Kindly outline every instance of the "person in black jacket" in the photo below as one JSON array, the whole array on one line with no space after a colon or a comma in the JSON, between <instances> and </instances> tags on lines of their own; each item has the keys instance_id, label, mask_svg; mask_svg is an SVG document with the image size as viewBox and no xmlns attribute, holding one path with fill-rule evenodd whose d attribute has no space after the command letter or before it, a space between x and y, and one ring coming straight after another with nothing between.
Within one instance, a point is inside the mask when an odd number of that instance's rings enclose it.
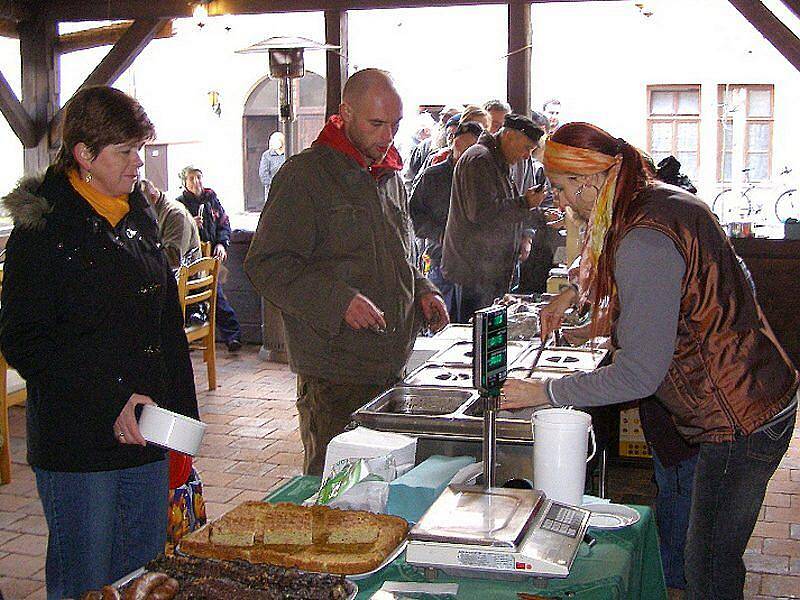
<instances>
[{"instance_id":1,"label":"person in black jacket","mask_svg":"<svg viewBox=\"0 0 800 600\"><path fill-rule=\"evenodd\" d=\"M2 201L14 220L14 228L8 241L0 315L0 349L27 382L27 459L33 468L49 531L46 565L47 598L78 598L87 590L98 589L146 563L164 549L167 520L168 463L163 450L146 443L139 431L136 412L143 405L152 403L195 419L199 418L192 369L175 280L158 239L158 229L137 183L141 146L156 133L140 104L126 94L108 87L88 87L76 93L65 108L62 146L55 163L42 175L27 178Z\"/></svg>"},{"instance_id":2,"label":"person in black jacket","mask_svg":"<svg viewBox=\"0 0 800 600\"><path fill-rule=\"evenodd\" d=\"M184 204L197 223L202 241L211 243L213 256L221 262L226 260L231 237L230 220L215 192L210 188L204 188L202 180L202 172L199 168L190 165L181 170L180 178L184 186L184 192L176 199ZM241 348L241 328L234 310L224 293L221 282L217 285L216 323L220 333L220 340L225 343L229 351L236 352Z\"/></svg>"},{"instance_id":3,"label":"person in black jacket","mask_svg":"<svg viewBox=\"0 0 800 600\"><path fill-rule=\"evenodd\" d=\"M445 161L429 167L422 172L415 186L410 199L409 209L416 236L426 240L424 253L429 259L428 279L438 287L446 304L451 320L456 319L454 289L454 285L443 276L440 268L442 252L442 242L449 212L451 188L455 164L466 149L475 144L483 131L481 126L474 122L466 122L456 128L451 144L452 152Z\"/></svg>"}]
</instances>

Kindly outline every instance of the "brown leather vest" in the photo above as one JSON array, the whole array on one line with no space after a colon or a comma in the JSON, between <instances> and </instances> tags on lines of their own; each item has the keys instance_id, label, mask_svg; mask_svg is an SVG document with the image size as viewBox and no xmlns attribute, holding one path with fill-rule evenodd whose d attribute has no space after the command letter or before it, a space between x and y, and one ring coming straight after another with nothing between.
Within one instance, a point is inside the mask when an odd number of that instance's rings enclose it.
<instances>
[{"instance_id":1,"label":"brown leather vest","mask_svg":"<svg viewBox=\"0 0 800 600\"><path fill-rule=\"evenodd\" d=\"M733 248L707 205L694 196L674 187L657 184L641 192L632 218L619 239L632 228L643 227L660 231L673 240L686 265L682 286L682 294L675 351L668 373L656 394L672 414L680 432L690 443L731 441L736 433L749 434L766 422L789 403L798 386L798 374L778 342L753 294Z\"/></svg>"}]
</instances>

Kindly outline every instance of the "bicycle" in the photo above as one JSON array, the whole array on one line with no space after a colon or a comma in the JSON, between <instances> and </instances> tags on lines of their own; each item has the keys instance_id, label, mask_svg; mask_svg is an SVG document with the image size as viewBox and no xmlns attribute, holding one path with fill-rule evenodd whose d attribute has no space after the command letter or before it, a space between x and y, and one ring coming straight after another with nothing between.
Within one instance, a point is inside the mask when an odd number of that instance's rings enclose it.
<instances>
[{"instance_id":1,"label":"bicycle","mask_svg":"<svg viewBox=\"0 0 800 600\"><path fill-rule=\"evenodd\" d=\"M796 188L789 188L780 193L775 201L774 210L775 215L780 222L784 223L790 218L800 219L800 194ZM790 174L792 169L788 167L784 167L784 169L780 172L780 176L786 176Z\"/></svg>"},{"instance_id":2,"label":"bicycle","mask_svg":"<svg viewBox=\"0 0 800 600\"><path fill-rule=\"evenodd\" d=\"M732 203L736 196L732 188L723 188L715 197L710 208L717 216L721 223L726 223L732 219L726 218L736 216L735 220L742 219L746 217L757 216L762 207L758 207L754 212L752 198L751 200L749 193L757 187L749 181L749 168L746 168L741 170L744 175L744 181L745 187L739 194L739 205ZM738 205L738 215L731 214L737 209Z\"/></svg>"}]
</instances>

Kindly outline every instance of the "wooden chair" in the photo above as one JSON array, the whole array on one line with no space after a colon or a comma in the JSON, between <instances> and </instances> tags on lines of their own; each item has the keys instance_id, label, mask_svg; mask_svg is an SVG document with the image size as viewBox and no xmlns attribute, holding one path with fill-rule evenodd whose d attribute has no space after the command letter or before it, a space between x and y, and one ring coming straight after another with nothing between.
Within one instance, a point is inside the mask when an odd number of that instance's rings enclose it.
<instances>
[{"instance_id":1,"label":"wooden chair","mask_svg":"<svg viewBox=\"0 0 800 600\"><path fill-rule=\"evenodd\" d=\"M25 403L27 396L26 383L13 368L10 367L0 352L0 484L10 483L11 477L10 470L11 466L10 453L10 437L8 411L9 407ZM0 288L2 290L3 270L0 263Z\"/></svg>"},{"instance_id":2,"label":"wooden chair","mask_svg":"<svg viewBox=\"0 0 800 600\"><path fill-rule=\"evenodd\" d=\"M181 267L178 276L178 291L183 314L187 315L187 308L191 308L203 303L208 303L207 321L201 324L185 326L185 332L191 348L203 349L203 358L207 366L208 378L208 389L213 391L216 387L215 323L215 313L217 297L217 282L219 270L219 261L207 257L202 258L187 266Z\"/></svg>"},{"instance_id":3,"label":"wooden chair","mask_svg":"<svg viewBox=\"0 0 800 600\"><path fill-rule=\"evenodd\" d=\"M11 477L10 436L8 410L11 406L22 404L26 401L26 383L13 368L9 367L4 357L0 353L0 484L10 483Z\"/></svg>"},{"instance_id":4,"label":"wooden chair","mask_svg":"<svg viewBox=\"0 0 800 600\"><path fill-rule=\"evenodd\" d=\"M201 241L200 245L202 257L212 257L212 243L209 241L203 242Z\"/></svg>"}]
</instances>

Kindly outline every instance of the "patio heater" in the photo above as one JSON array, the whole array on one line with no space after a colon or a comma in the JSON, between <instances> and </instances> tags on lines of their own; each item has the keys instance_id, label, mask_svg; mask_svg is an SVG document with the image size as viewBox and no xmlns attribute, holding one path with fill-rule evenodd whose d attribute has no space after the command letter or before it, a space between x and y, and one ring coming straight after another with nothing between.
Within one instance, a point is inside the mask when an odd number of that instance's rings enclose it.
<instances>
[{"instance_id":1,"label":"patio heater","mask_svg":"<svg viewBox=\"0 0 800 600\"><path fill-rule=\"evenodd\" d=\"M285 155L287 159L300 151L297 122L297 111L299 80L305 75L304 52L308 50L339 50L339 46L318 43L303 37L272 37L236 52L241 54L258 53L268 53L269 73L271 78L278 81L278 103L281 128L285 138ZM287 362L287 357L283 321L279 311L262 298L262 347L258 355L264 360L275 362Z\"/></svg>"}]
</instances>

